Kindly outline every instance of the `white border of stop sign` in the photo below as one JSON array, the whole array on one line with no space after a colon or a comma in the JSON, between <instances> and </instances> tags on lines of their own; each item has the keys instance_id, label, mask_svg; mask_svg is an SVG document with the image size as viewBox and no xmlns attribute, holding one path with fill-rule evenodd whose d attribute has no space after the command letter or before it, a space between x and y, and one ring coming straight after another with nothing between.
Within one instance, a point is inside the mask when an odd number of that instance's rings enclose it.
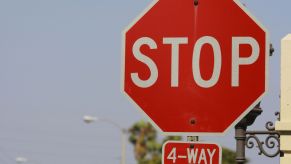
<instances>
[{"instance_id":1,"label":"white border of stop sign","mask_svg":"<svg viewBox=\"0 0 291 164\"><path fill-rule=\"evenodd\" d=\"M266 93L268 89L268 72L269 50L270 46L268 30L253 16L239 0L233 0L266 34L266 40L265 51L266 55L265 60L266 67L265 78L266 76L265 85L265 92L244 111L224 132L220 133L207 132L203 133L191 132L165 132L160 128L156 124L135 102L124 90L125 74L125 48L126 32L130 29L158 2L158 0L154 0L145 10L128 25L122 33L122 69L121 90L126 96L146 118L150 121L153 126L165 135L194 136L200 136L223 135L227 133L229 129L233 128L236 124L258 104ZM231 82L233 88L239 86L239 65L249 65L253 63L257 60L258 56L260 50L257 41L253 38L249 37L232 37L233 43L232 57L237 59L236 61L232 61L232 80ZM200 41L198 40L194 46L198 46L198 50L206 43L211 45L213 49L214 54L214 66L213 73L212 77L208 80L202 79L199 68L197 63L193 67L192 69L194 81L201 87L207 88L211 87L215 85L220 74L221 61L220 54L221 53L219 45L215 38L206 35L204 39L203 36ZM140 38L145 40L136 41L136 44L131 51L133 52L135 58L140 61L147 65L151 72L150 78L146 80L139 79L138 73L131 73L131 79L137 87L146 88L151 86L155 83L158 78L158 72L154 62L148 57L143 55L139 50L140 44L145 44L152 49L157 48L154 41L149 38ZM178 71L177 62L179 54L175 53L179 47L178 48L179 44L187 44L187 38L163 38L163 43L172 46L172 57L171 80L170 87L176 87L179 85L178 76ZM247 58L240 58L238 52L240 44L247 44L251 46L252 50L252 54ZM199 62L199 55L195 55L197 58L193 57L193 62ZM200 54L200 51L196 51L194 48L193 54L195 53Z\"/></svg>"}]
</instances>

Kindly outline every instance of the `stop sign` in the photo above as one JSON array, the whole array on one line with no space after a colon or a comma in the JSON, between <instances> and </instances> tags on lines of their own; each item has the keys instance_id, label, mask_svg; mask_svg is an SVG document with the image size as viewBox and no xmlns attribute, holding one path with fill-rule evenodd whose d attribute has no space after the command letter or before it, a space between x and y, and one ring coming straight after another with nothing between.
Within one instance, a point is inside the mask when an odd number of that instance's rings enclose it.
<instances>
[{"instance_id":1,"label":"stop sign","mask_svg":"<svg viewBox=\"0 0 291 164\"><path fill-rule=\"evenodd\" d=\"M266 91L267 83L268 43L266 30L244 7L241 3L231 0L218 1L208 0L199 0L199 5L194 5L194 0L160 0L151 4L145 12L126 28L124 35L123 91L149 119L155 126L163 132L170 134L196 134L223 133L249 112L262 98Z\"/></svg>"}]
</instances>

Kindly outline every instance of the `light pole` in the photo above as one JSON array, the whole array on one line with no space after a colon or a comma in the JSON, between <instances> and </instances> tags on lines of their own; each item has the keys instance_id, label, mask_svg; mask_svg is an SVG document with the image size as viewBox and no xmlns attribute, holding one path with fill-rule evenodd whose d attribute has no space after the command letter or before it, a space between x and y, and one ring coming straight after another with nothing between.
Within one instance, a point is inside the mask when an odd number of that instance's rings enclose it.
<instances>
[{"instance_id":1,"label":"light pole","mask_svg":"<svg viewBox=\"0 0 291 164\"><path fill-rule=\"evenodd\" d=\"M126 158L126 138L127 130L119 125L119 124L109 119L95 117L87 115L83 117L83 121L88 124L98 121L100 121L112 124L115 127L120 130L121 134L121 158L120 162L121 164L125 164Z\"/></svg>"}]
</instances>

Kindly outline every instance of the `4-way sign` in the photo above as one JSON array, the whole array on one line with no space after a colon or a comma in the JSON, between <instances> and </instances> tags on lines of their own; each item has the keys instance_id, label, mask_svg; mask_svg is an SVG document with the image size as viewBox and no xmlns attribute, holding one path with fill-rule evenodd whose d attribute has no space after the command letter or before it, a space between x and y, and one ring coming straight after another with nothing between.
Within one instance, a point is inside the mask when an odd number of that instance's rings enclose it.
<instances>
[{"instance_id":1,"label":"4-way sign","mask_svg":"<svg viewBox=\"0 0 291 164\"><path fill-rule=\"evenodd\" d=\"M126 28L123 34L123 82L122 87L123 91L156 127L167 134L221 134L236 123L252 109L262 98L266 91L267 85L267 70L269 46L267 31L245 8L240 2L231 0L218 1L210 0L199 0L199 5L194 5L194 0L160 0L154 2L136 19Z\"/></svg>"},{"instance_id":2,"label":"4-way sign","mask_svg":"<svg viewBox=\"0 0 291 164\"><path fill-rule=\"evenodd\" d=\"M212 143L194 142L169 141L163 145L162 164L215 164L221 164L221 157L222 151L220 146L216 144Z\"/></svg>"}]
</instances>

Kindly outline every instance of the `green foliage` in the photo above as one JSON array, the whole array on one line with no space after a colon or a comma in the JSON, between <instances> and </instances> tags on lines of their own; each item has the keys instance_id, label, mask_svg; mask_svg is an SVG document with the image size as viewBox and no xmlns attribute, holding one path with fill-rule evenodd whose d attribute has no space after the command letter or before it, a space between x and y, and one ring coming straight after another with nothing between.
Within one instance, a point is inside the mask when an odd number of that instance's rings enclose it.
<instances>
[{"instance_id":1,"label":"green foliage","mask_svg":"<svg viewBox=\"0 0 291 164\"><path fill-rule=\"evenodd\" d=\"M161 162L162 147L163 143L169 140L181 140L181 137L171 136L165 137L162 142L161 140L160 143L157 139L157 133L153 126L149 123L144 121L140 121L136 123L129 129L130 134L129 139L129 140L134 146L134 153L135 157L138 162L138 164L160 164Z\"/></svg>"},{"instance_id":2,"label":"green foliage","mask_svg":"<svg viewBox=\"0 0 291 164\"><path fill-rule=\"evenodd\" d=\"M231 150L226 148L222 148L222 164L234 164L236 163L235 158L236 160L236 154L235 152ZM248 158L245 163L248 164L246 163L250 163L249 162Z\"/></svg>"},{"instance_id":3,"label":"green foliage","mask_svg":"<svg viewBox=\"0 0 291 164\"><path fill-rule=\"evenodd\" d=\"M233 151L226 148L223 148L222 159L223 159L222 164L234 164L237 162L235 161L236 155L234 151L233 153Z\"/></svg>"},{"instance_id":4,"label":"green foliage","mask_svg":"<svg viewBox=\"0 0 291 164\"><path fill-rule=\"evenodd\" d=\"M169 136L165 137L162 141L158 141L157 136L157 132L151 124L147 122L143 121L140 121L136 123L129 129L130 137L129 135L129 140L134 146L134 154L138 164L161 164L162 148L163 143L164 143L169 140L179 140L183 139L179 136ZM235 152L226 148L223 148L222 156L223 162L222 160L222 164L232 164L236 163L235 160Z\"/></svg>"}]
</instances>

